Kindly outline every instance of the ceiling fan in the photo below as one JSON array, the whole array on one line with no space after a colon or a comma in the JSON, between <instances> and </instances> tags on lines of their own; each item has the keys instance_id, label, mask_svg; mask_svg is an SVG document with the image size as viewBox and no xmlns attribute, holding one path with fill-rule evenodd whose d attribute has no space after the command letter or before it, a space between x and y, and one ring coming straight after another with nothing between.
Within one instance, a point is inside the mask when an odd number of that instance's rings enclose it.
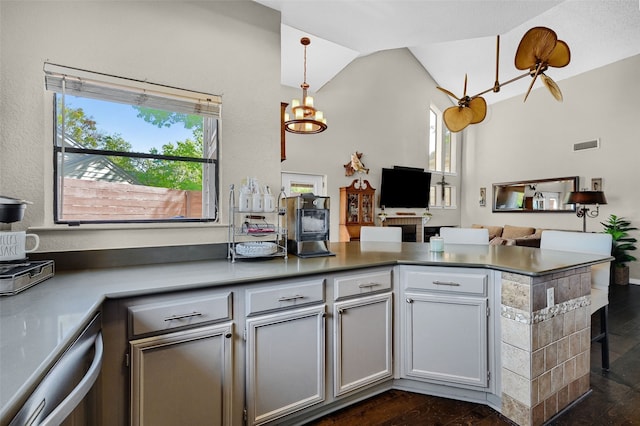
<instances>
[{"instance_id":1,"label":"ceiling fan","mask_svg":"<svg viewBox=\"0 0 640 426\"><path fill-rule=\"evenodd\" d=\"M563 97L559 87L545 72L550 67L564 67L570 63L570 50L566 42L558 39L554 31L545 27L534 27L527 31L520 42L515 55L515 67L520 70L527 70L527 72L504 83L499 83L498 72L500 35L497 36L496 51L496 79L493 87L472 96L466 95L467 78L465 74L464 90L462 98L458 98L452 92L441 87L437 88L458 101L458 105L446 109L443 115L444 121L451 132L459 132L471 124L475 124L485 120L487 107L483 95L491 91L498 93L501 87L527 76L531 76L532 80L525 95L524 102L526 100L538 76L539 76L556 100L562 101Z\"/></svg>"}]
</instances>

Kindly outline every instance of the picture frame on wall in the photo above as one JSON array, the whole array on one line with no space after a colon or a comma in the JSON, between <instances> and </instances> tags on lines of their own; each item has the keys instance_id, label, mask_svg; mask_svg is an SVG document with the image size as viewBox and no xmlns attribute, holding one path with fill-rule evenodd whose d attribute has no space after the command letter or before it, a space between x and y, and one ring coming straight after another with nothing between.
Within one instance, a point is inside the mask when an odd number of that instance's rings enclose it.
<instances>
[{"instance_id":1,"label":"picture frame on wall","mask_svg":"<svg viewBox=\"0 0 640 426\"><path fill-rule=\"evenodd\" d=\"M483 207L486 206L486 187L481 187L480 190L479 205Z\"/></svg>"},{"instance_id":2,"label":"picture frame on wall","mask_svg":"<svg viewBox=\"0 0 640 426\"><path fill-rule=\"evenodd\" d=\"M594 191L603 191L602 182L602 178L592 178L591 181L591 190Z\"/></svg>"}]
</instances>

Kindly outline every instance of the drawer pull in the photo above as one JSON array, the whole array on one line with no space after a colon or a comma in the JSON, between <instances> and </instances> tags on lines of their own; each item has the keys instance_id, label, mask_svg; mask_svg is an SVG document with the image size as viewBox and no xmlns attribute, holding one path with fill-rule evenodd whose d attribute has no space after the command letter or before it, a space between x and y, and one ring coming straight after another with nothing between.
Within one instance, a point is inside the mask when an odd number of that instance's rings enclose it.
<instances>
[{"instance_id":1,"label":"drawer pull","mask_svg":"<svg viewBox=\"0 0 640 426\"><path fill-rule=\"evenodd\" d=\"M203 314L199 312L191 312L193 313L179 315L175 315L165 318L164 321L166 321L179 320L193 317L202 316Z\"/></svg>"},{"instance_id":2,"label":"drawer pull","mask_svg":"<svg viewBox=\"0 0 640 426\"><path fill-rule=\"evenodd\" d=\"M369 288L369 289L374 287L382 285L382 284L371 282L373 283L364 283L359 285L359 288L363 289L364 288Z\"/></svg>"},{"instance_id":3,"label":"drawer pull","mask_svg":"<svg viewBox=\"0 0 640 426\"><path fill-rule=\"evenodd\" d=\"M299 299L303 299L306 297L302 295L294 295L292 296L287 296L281 297L277 300L280 302L292 301L295 300Z\"/></svg>"},{"instance_id":4,"label":"drawer pull","mask_svg":"<svg viewBox=\"0 0 640 426\"><path fill-rule=\"evenodd\" d=\"M460 286L460 284L455 282L439 281L433 281L433 284L437 285L454 286Z\"/></svg>"},{"instance_id":5,"label":"drawer pull","mask_svg":"<svg viewBox=\"0 0 640 426\"><path fill-rule=\"evenodd\" d=\"M410 304L413 303L413 299L409 298L408 299L407 297L406 302Z\"/></svg>"}]
</instances>

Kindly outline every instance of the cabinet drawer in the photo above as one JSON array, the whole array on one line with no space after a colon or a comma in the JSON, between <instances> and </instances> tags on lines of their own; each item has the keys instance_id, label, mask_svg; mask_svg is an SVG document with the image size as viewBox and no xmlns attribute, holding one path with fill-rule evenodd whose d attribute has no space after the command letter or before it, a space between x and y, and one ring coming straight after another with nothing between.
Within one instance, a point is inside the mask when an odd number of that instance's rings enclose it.
<instances>
[{"instance_id":1,"label":"cabinet drawer","mask_svg":"<svg viewBox=\"0 0 640 426\"><path fill-rule=\"evenodd\" d=\"M222 294L178 300L169 300L157 303L134 306L128 307L130 330L132 336L171 330L176 328L211 322L230 320L232 310L231 306L232 298L230 291Z\"/></svg>"},{"instance_id":2,"label":"cabinet drawer","mask_svg":"<svg viewBox=\"0 0 640 426\"><path fill-rule=\"evenodd\" d=\"M284 284L258 289L247 289L246 296L247 315L305 305L324 302L324 278L290 284L282 283Z\"/></svg>"},{"instance_id":3,"label":"cabinet drawer","mask_svg":"<svg viewBox=\"0 0 640 426\"><path fill-rule=\"evenodd\" d=\"M351 274L336 278L334 284L335 300L352 296L387 290L391 290L392 277L391 270L386 270L382 271L365 272L360 274Z\"/></svg>"},{"instance_id":4,"label":"cabinet drawer","mask_svg":"<svg viewBox=\"0 0 640 426\"><path fill-rule=\"evenodd\" d=\"M486 294L486 289L488 277L486 272L480 271L476 273L472 272L450 272L437 270L435 271L429 271L407 270L404 275L404 288L407 289L432 291L443 292L450 292L482 295Z\"/></svg>"}]
</instances>

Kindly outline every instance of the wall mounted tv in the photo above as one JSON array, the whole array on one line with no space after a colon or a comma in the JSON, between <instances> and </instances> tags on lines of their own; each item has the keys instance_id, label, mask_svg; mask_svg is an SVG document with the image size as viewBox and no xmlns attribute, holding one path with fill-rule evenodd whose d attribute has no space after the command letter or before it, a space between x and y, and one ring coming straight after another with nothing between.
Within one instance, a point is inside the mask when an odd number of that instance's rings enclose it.
<instances>
[{"instance_id":1,"label":"wall mounted tv","mask_svg":"<svg viewBox=\"0 0 640 426\"><path fill-rule=\"evenodd\" d=\"M429 202L431 173L425 172L424 169L396 166L393 168L382 168L380 191L380 207L391 208L427 208Z\"/></svg>"}]
</instances>

